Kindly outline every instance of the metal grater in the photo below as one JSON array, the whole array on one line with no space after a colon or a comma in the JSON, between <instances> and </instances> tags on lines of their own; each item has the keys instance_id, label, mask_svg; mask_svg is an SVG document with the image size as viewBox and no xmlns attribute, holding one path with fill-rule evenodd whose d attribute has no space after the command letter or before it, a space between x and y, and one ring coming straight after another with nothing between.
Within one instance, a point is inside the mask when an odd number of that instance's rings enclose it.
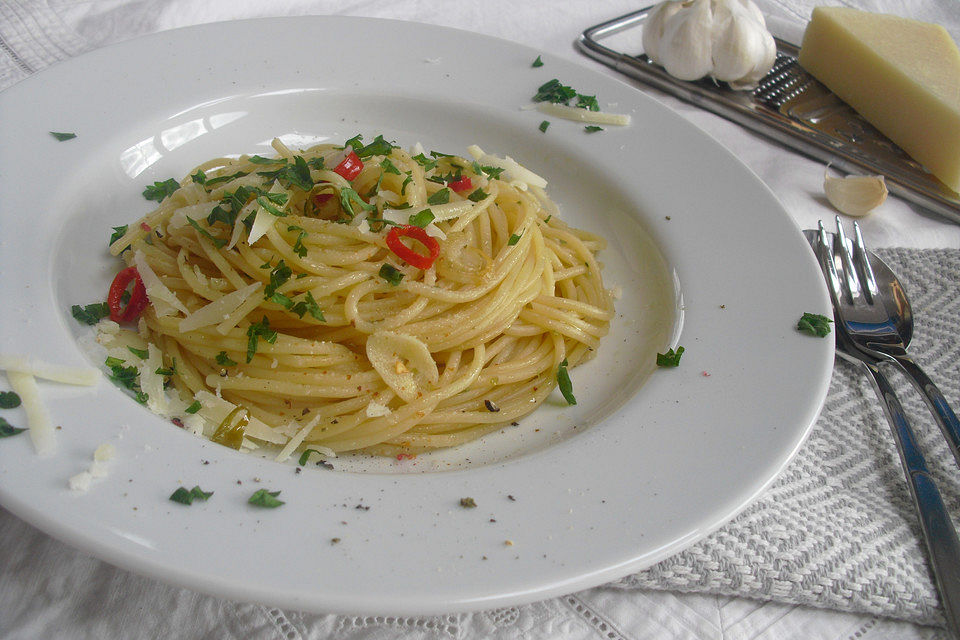
<instances>
[{"instance_id":1,"label":"metal grater","mask_svg":"<svg viewBox=\"0 0 960 640\"><path fill-rule=\"evenodd\" d=\"M650 6L589 28L579 36L577 44L582 53L628 76L640 80L674 96L729 119L805 155L832 165L841 171L858 174L883 174L890 191L918 205L956 222L960 222L960 194L951 190L929 173L824 86L800 67L797 61L799 47L776 38L778 53L774 66L753 92L731 90L725 83L708 79L692 82L678 80L643 55L630 55L613 50L599 43L602 39L625 30L640 27L653 7Z\"/></svg>"}]
</instances>

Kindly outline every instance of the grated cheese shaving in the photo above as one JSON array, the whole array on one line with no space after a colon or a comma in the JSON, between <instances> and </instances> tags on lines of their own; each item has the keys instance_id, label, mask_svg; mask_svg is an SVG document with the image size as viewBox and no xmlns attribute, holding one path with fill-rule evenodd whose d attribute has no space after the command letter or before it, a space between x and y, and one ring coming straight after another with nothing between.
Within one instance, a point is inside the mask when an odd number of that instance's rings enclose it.
<instances>
[{"instance_id":1,"label":"grated cheese shaving","mask_svg":"<svg viewBox=\"0 0 960 640\"><path fill-rule=\"evenodd\" d=\"M630 124L632 118L626 114L619 114L588 110L580 107L544 102L537 104L537 110L547 115L590 124L600 124L620 126L626 126Z\"/></svg>"},{"instance_id":2,"label":"grated cheese shaving","mask_svg":"<svg viewBox=\"0 0 960 640\"><path fill-rule=\"evenodd\" d=\"M289 440L276 457L277 462L285 462L295 450L299 447L310 432L319 421L321 416L317 415L304 426Z\"/></svg>"},{"instance_id":3,"label":"grated cheese shaving","mask_svg":"<svg viewBox=\"0 0 960 640\"><path fill-rule=\"evenodd\" d=\"M26 374L36 378L67 384L83 386L92 386L96 385L102 374L97 368L68 366L49 363L24 356L9 354L0 354L0 370Z\"/></svg>"},{"instance_id":4,"label":"grated cheese shaving","mask_svg":"<svg viewBox=\"0 0 960 640\"><path fill-rule=\"evenodd\" d=\"M178 328L182 333L215 324L222 323L245 302L259 290L263 287L261 282L254 283L225 295L211 302L183 318L180 322Z\"/></svg>"},{"instance_id":5,"label":"grated cheese shaving","mask_svg":"<svg viewBox=\"0 0 960 640\"><path fill-rule=\"evenodd\" d=\"M6 374L13 390L20 396L26 415L29 435L36 451L40 455L50 455L56 447L54 435L54 429L49 415L40 397L39 389L34 376L28 373L7 369Z\"/></svg>"}]
</instances>

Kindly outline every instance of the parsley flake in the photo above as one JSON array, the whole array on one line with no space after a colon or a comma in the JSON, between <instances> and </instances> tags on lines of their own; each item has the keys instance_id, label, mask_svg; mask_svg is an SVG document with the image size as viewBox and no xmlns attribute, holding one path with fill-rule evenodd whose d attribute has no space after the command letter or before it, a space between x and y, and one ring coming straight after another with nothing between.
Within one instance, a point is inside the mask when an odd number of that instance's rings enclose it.
<instances>
[{"instance_id":1,"label":"parsley flake","mask_svg":"<svg viewBox=\"0 0 960 640\"><path fill-rule=\"evenodd\" d=\"M154 182L153 185L148 185L144 190L142 194L145 199L159 202L179 189L180 185L175 179L170 178L162 182Z\"/></svg>"},{"instance_id":2,"label":"parsley flake","mask_svg":"<svg viewBox=\"0 0 960 640\"><path fill-rule=\"evenodd\" d=\"M540 123L539 128L540 131L545 133L550 125L550 122L547 120L545 120Z\"/></svg>"},{"instance_id":3,"label":"parsley flake","mask_svg":"<svg viewBox=\"0 0 960 640\"><path fill-rule=\"evenodd\" d=\"M0 394L0 409L9 409L17 407L21 404L21 400L18 394L12 391L2 391Z\"/></svg>"},{"instance_id":4,"label":"parsley flake","mask_svg":"<svg viewBox=\"0 0 960 640\"><path fill-rule=\"evenodd\" d=\"M516 245L519 241L522 235L522 233L520 234L512 234L509 239L507 244L509 245L507 246L512 246Z\"/></svg>"},{"instance_id":5,"label":"parsley flake","mask_svg":"<svg viewBox=\"0 0 960 640\"><path fill-rule=\"evenodd\" d=\"M277 496L282 492L278 491L271 492L266 489L259 489L251 495L248 501L249 504L265 508L276 508L286 503L278 499Z\"/></svg>"},{"instance_id":6,"label":"parsley flake","mask_svg":"<svg viewBox=\"0 0 960 640\"><path fill-rule=\"evenodd\" d=\"M678 346L675 351L672 347L665 354L658 353L656 359L656 364L661 367L675 367L679 365L680 358L685 350L683 346Z\"/></svg>"},{"instance_id":7,"label":"parsley flake","mask_svg":"<svg viewBox=\"0 0 960 640\"><path fill-rule=\"evenodd\" d=\"M131 346L128 346L128 350L133 354L142 359L146 359L149 355L148 349L141 349L135 348Z\"/></svg>"},{"instance_id":8,"label":"parsley flake","mask_svg":"<svg viewBox=\"0 0 960 640\"><path fill-rule=\"evenodd\" d=\"M427 198L427 203L431 205L444 204L449 202L450 192L450 188L444 187Z\"/></svg>"},{"instance_id":9,"label":"parsley flake","mask_svg":"<svg viewBox=\"0 0 960 640\"><path fill-rule=\"evenodd\" d=\"M321 456L325 455L318 450L312 448L308 448L302 452L298 460L298 464L303 467L308 461L311 453L315 453Z\"/></svg>"},{"instance_id":10,"label":"parsley flake","mask_svg":"<svg viewBox=\"0 0 960 640\"><path fill-rule=\"evenodd\" d=\"M198 400L194 400L194 402L184 410L187 414L196 414L202 407L202 403Z\"/></svg>"},{"instance_id":11,"label":"parsley flake","mask_svg":"<svg viewBox=\"0 0 960 640\"><path fill-rule=\"evenodd\" d=\"M102 319L109 316L109 306L105 303L94 303L85 306L77 305L72 305L71 309L71 313L74 318L80 322L91 326L96 324Z\"/></svg>"},{"instance_id":12,"label":"parsley flake","mask_svg":"<svg viewBox=\"0 0 960 640\"><path fill-rule=\"evenodd\" d=\"M218 365L225 366L236 366L237 362L233 360L229 357L225 351L221 351L216 355L215 359Z\"/></svg>"},{"instance_id":13,"label":"parsley flake","mask_svg":"<svg viewBox=\"0 0 960 640\"><path fill-rule=\"evenodd\" d=\"M425 209L417 213L410 215L408 222L411 225L424 228L434 221L435 217L430 209Z\"/></svg>"},{"instance_id":14,"label":"parsley flake","mask_svg":"<svg viewBox=\"0 0 960 640\"><path fill-rule=\"evenodd\" d=\"M169 500L189 506L196 500L201 501L205 501L211 497L214 492L205 492L198 485L189 490L181 486L170 495Z\"/></svg>"},{"instance_id":15,"label":"parsley flake","mask_svg":"<svg viewBox=\"0 0 960 640\"><path fill-rule=\"evenodd\" d=\"M393 286L398 286L405 275L405 274L395 267L387 263L384 263L379 270L379 275L390 284Z\"/></svg>"},{"instance_id":16,"label":"parsley flake","mask_svg":"<svg viewBox=\"0 0 960 640\"><path fill-rule=\"evenodd\" d=\"M77 137L77 134L70 132L55 132L51 131L50 134L59 141L61 142L73 139Z\"/></svg>"},{"instance_id":17,"label":"parsley flake","mask_svg":"<svg viewBox=\"0 0 960 640\"><path fill-rule=\"evenodd\" d=\"M121 226L113 227L113 232L109 240L109 245L113 244L127 233L128 225L123 225Z\"/></svg>"},{"instance_id":18,"label":"parsley flake","mask_svg":"<svg viewBox=\"0 0 960 640\"><path fill-rule=\"evenodd\" d=\"M833 320L821 314L805 313L802 316L797 325L797 329L808 334L819 337L824 337L830 333L831 329L829 325Z\"/></svg>"},{"instance_id":19,"label":"parsley flake","mask_svg":"<svg viewBox=\"0 0 960 640\"><path fill-rule=\"evenodd\" d=\"M24 428L18 428L13 426L4 418L0 417L0 438L12 437L27 430Z\"/></svg>"},{"instance_id":20,"label":"parsley flake","mask_svg":"<svg viewBox=\"0 0 960 640\"><path fill-rule=\"evenodd\" d=\"M592 133L599 132L604 130L602 127L594 125L588 125L584 127L584 131L587 133Z\"/></svg>"},{"instance_id":21,"label":"parsley flake","mask_svg":"<svg viewBox=\"0 0 960 640\"><path fill-rule=\"evenodd\" d=\"M536 59L532 63L531 67L536 68L541 67L545 64L542 60L541 55L538 55Z\"/></svg>"},{"instance_id":22,"label":"parsley flake","mask_svg":"<svg viewBox=\"0 0 960 640\"><path fill-rule=\"evenodd\" d=\"M251 361L258 348L259 340L261 337L269 343L272 344L276 342L278 335L276 331L270 329L268 317L264 316L261 321L250 325L247 330L248 342L246 360L247 364Z\"/></svg>"},{"instance_id":23,"label":"parsley flake","mask_svg":"<svg viewBox=\"0 0 960 640\"><path fill-rule=\"evenodd\" d=\"M568 363L566 357L559 365L557 371L557 383L562 395L569 405L576 405L577 402L573 393L572 383L567 369Z\"/></svg>"}]
</instances>

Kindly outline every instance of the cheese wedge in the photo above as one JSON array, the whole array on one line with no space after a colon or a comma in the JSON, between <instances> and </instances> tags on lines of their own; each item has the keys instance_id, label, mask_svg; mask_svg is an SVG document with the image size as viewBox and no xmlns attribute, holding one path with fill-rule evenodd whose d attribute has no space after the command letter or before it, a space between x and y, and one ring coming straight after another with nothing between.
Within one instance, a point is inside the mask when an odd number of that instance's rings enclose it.
<instances>
[{"instance_id":1,"label":"cheese wedge","mask_svg":"<svg viewBox=\"0 0 960 640\"><path fill-rule=\"evenodd\" d=\"M943 27L891 15L871 13L842 7L816 7L805 32L799 57L799 64L952 190L960 192L960 50Z\"/></svg>"}]
</instances>

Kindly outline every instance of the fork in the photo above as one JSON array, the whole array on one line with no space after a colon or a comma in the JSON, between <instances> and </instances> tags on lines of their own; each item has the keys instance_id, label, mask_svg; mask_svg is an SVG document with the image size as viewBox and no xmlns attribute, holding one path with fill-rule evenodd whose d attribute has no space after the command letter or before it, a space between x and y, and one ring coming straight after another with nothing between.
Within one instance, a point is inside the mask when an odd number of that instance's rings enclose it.
<instances>
[{"instance_id":1,"label":"fork","mask_svg":"<svg viewBox=\"0 0 960 640\"><path fill-rule=\"evenodd\" d=\"M932 570L944 610L948 629L954 638L960 639L960 542L942 497L930 473L914 432L899 400L879 365L887 360L884 356L860 349L851 338L841 312L843 296L853 299L855 291L862 291L858 275L853 267L854 261L845 257L846 248L842 251L839 271L833 241L845 242L841 229L835 238L826 232L821 221L815 236L807 232L807 237L814 249L827 283L834 310L837 353L848 362L861 364L867 371L891 428L917 513Z\"/></svg>"},{"instance_id":2,"label":"fork","mask_svg":"<svg viewBox=\"0 0 960 640\"><path fill-rule=\"evenodd\" d=\"M909 303L895 275L880 263L883 288L879 287L858 224L854 221L854 237L852 241L847 239L838 215L836 219L837 231L836 238L844 274L845 294L839 298L838 320L844 324L852 340L859 349L897 365L921 394L949 445L956 462L960 467L960 422L941 391L907 352L913 324ZM892 315L883 303L883 297L892 292L897 312Z\"/></svg>"}]
</instances>

